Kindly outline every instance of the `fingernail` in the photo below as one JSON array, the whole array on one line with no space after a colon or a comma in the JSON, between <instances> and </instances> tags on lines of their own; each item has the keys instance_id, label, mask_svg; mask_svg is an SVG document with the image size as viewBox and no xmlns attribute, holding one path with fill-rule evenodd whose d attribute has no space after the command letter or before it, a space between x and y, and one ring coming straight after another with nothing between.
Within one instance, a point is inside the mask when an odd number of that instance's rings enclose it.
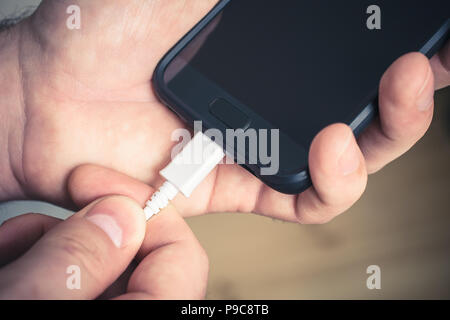
<instances>
[{"instance_id":1,"label":"fingernail","mask_svg":"<svg viewBox=\"0 0 450 320\"><path fill-rule=\"evenodd\" d=\"M416 102L418 111L427 111L431 106L433 102L434 96L434 88L430 88L430 82L432 79L432 72L430 67L428 67L428 70L426 78L422 87L419 91L418 96Z\"/></svg>"},{"instance_id":2,"label":"fingernail","mask_svg":"<svg viewBox=\"0 0 450 320\"><path fill-rule=\"evenodd\" d=\"M354 144L353 138L350 138L348 143L344 151L341 155L338 161L339 161L339 165L341 172L341 174L346 175L348 175L354 172L359 168L360 164L360 157L358 148L356 144L355 142Z\"/></svg>"},{"instance_id":3,"label":"fingernail","mask_svg":"<svg viewBox=\"0 0 450 320\"><path fill-rule=\"evenodd\" d=\"M116 247L120 248L122 244L123 236L123 231L120 225L113 215L106 212L101 211L97 211L95 206L90 212L86 214L85 218L94 224L105 232L114 244Z\"/></svg>"}]
</instances>

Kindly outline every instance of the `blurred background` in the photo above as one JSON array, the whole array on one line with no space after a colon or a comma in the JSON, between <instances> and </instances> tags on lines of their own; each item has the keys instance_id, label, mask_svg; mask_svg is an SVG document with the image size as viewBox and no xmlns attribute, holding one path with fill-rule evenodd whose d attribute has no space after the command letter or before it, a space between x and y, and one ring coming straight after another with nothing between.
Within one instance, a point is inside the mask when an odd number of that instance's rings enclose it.
<instances>
[{"instance_id":1,"label":"blurred background","mask_svg":"<svg viewBox=\"0 0 450 320\"><path fill-rule=\"evenodd\" d=\"M376 174L370 176L367 189L361 199L347 212L326 225L308 226L282 222L254 215L240 214L217 214L187 219L190 225L210 257L210 273L207 298L214 299L442 299L450 299L450 88L437 92L435 114L431 128L422 140L406 154ZM0 223L10 217L27 212L42 212L63 218L68 216L70 212L42 203L29 201L0 203ZM34 8L41 0L0 0L0 20L20 14L27 8ZM367 290L366 281L369 276L365 271L369 265L378 265L381 269L381 290Z\"/></svg>"}]
</instances>

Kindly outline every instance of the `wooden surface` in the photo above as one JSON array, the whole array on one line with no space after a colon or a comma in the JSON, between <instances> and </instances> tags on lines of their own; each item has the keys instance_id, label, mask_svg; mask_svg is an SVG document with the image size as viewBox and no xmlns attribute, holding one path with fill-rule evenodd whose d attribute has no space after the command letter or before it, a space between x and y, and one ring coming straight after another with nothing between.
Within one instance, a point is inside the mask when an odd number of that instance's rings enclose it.
<instances>
[{"instance_id":1,"label":"wooden surface","mask_svg":"<svg viewBox=\"0 0 450 320\"><path fill-rule=\"evenodd\" d=\"M450 90L438 92L435 116L431 130L411 151L375 175L370 176L367 190L361 199L352 209L328 224L317 226L305 226L281 222L253 215L233 214L218 214L188 219L189 223L210 256L210 279L207 297L211 299L294 299L405 298L450 298L450 155L449 132ZM379 265L381 269L381 290L368 290L366 286L366 268L370 265Z\"/></svg>"}]
</instances>

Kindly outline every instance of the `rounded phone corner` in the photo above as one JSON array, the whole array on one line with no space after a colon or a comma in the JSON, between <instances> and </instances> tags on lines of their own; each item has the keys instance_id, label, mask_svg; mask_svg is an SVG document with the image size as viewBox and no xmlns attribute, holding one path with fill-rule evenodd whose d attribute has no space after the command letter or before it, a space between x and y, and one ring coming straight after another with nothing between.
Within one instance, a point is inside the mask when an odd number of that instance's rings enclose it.
<instances>
[{"instance_id":1,"label":"rounded phone corner","mask_svg":"<svg viewBox=\"0 0 450 320\"><path fill-rule=\"evenodd\" d=\"M267 181L263 178L260 178L266 185L277 191L281 193L293 195L297 195L303 192L312 186L312 182L308 173L305 170L301 175L301 179L295 179L295 181L290 181L289 177L284 183L276 183L272 181Z\"/></svg>"},{"instance_id":2,"label":"rounded phone corner","mask_svg":"<svg viewBox=\"0 0 450 320\"><path fill-rule=\"evenodd\" d=\"M241 166L269 187L278 192L286 194L295 195L300 194L311 186L312 186L312 182L309 174L309 170L304 168L291 173L279 173L272 175L261 175L256 172L260 172L260 168L250 167L242 163Z\"/></svg>"}]
</instances>

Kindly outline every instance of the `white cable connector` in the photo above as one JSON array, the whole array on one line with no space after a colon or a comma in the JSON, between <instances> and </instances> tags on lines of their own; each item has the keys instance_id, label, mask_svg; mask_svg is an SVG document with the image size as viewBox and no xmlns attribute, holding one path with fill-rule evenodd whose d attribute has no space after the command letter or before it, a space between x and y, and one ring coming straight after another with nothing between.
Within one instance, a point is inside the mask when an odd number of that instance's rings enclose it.
<instances>
[{"instance_id":1,"label":"white cable connector","mask_svg":"<svg viewBox=\"0 0 450 320\"><path fill-rule=\"evenodd\" d=\"M167 181L160 187L160 189L152 195L151 199L146 202L146 207L144 208L144 212L147 220L151 218L154 215L158 213L169 204L169 203L178 193L178 189L173 185Z\"/></svg>"},{"instance_id":2,"label":"white cable connector","mask_svg":"<svg viewBox=\"0 0 450 320\"><path fill-rule=\"evenodd\" d=\"M223 158L225 154L221 146L217 144L201 132L198 132L194 137L170 163L169 165L160 171L161 176L165 177L166 181L153 196L146 203L144 211L147 220L158 213L167 206L172 199L180 192L188 198L194 190L215 167Z\"/></svg>"}]
</instances>

